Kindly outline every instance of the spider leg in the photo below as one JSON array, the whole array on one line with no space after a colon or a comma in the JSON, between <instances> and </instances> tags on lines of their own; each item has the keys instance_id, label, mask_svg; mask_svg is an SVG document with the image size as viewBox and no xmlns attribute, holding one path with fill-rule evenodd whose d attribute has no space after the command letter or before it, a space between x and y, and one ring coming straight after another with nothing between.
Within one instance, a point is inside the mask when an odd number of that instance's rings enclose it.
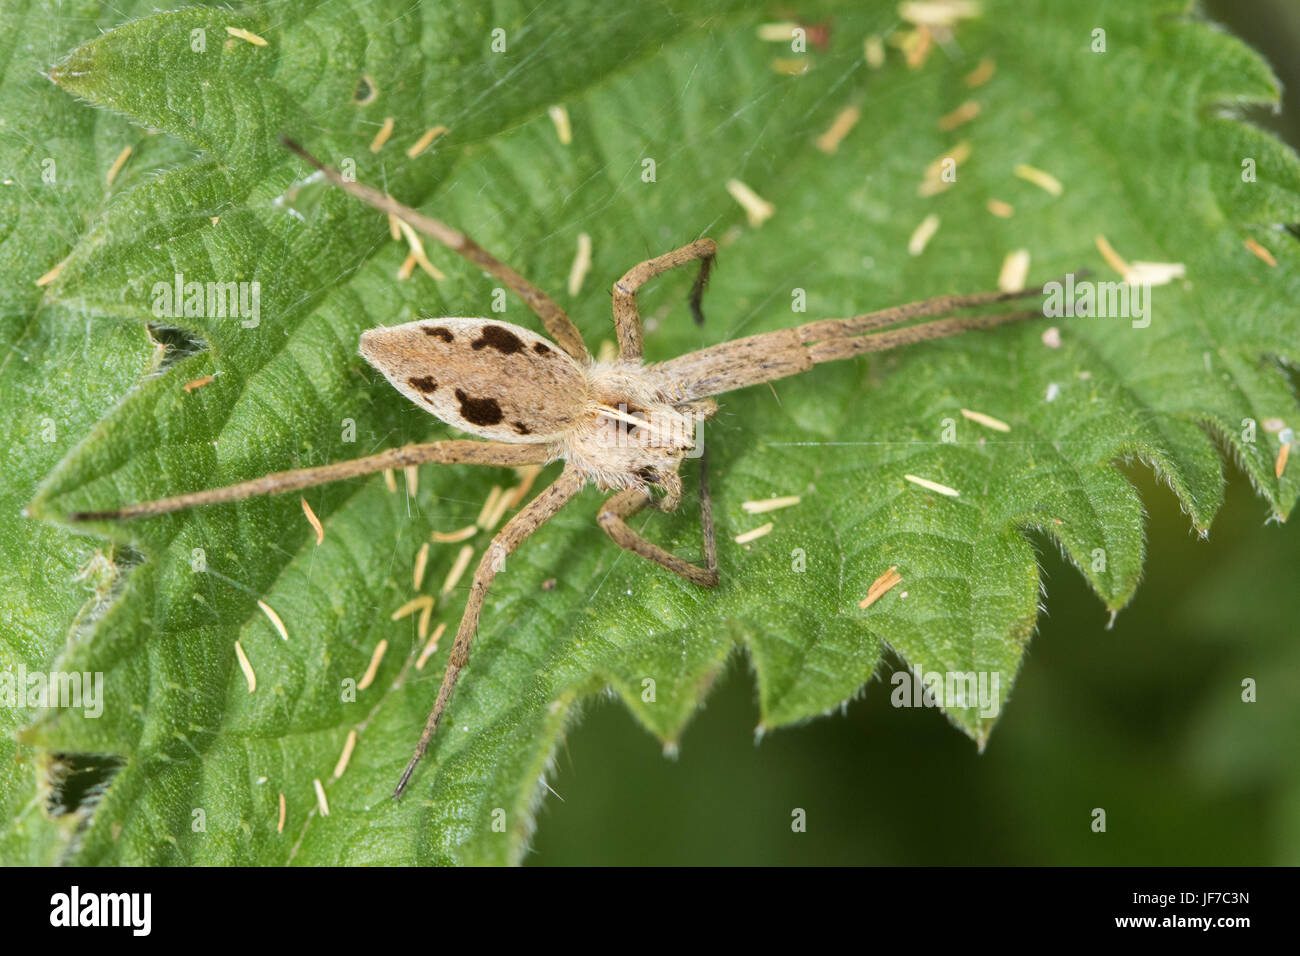
<instances>
[{"instance_id":1,"label":"spider leg","mask_svg":"<svg viewBox=\"0 0 1300 956\"><path fill-rule=\"evenodd\" d=\"M437 698L410 762L405 769L393 794L395 799L401 796L419 762L426 752L449 702L461 672L466 665L486 594L507 556L515 551L521 543L572 500L583 487L584 479L576 469L567 466L559 477L524 508L515 514L492 540L478 565Z\"/></svg>"},{"instance_id":2,"label":"spider leg","mask_svg":"<svg viewBox=\"0 0 1300 956\"><path fill-rule=\"evenodd\" d=\"M690 306L696 325L703 325L701 303L718 247L713 240L705 238L636 265L613 285L613 311L620 358L630 361L640 360L643 352L642 322L636 299L637 292L641 286L662 273L698 260L702 265L691 292Z\"/></svg>"},{"instance_id":3,"label":"spider leg","mask_svg":"<svg viewBox=\"0 0 1300 956\"><path fill-rule=\"evenodd\" d=\"M690 563L645 538L630 527L625 521L655 501L646 492L636 489L620 491L608 498L597 516L598 523L617 545L655 563L695 584L705 587L715 587L719 581L716 548L706 470L702 469L701 490L702 524L704 529L705 551L705 567Z\"/></svg>"},{"instance_id":4,"label":"spider leg","mask_svg":"<svg viewBox=\"0 0 1300 956\"><path fill-rule=\"evenodd\" d=\"M446 440L391 449L369 456L326 465L273 473L254 479L226 486L125 506L110 510L71 513L68 517L71 521L120 520L164 514L195 506L236 501L255 496L282 493L384 470L427 463L484 465L508 467L545 463L551 456L549 446L538 444L519 444L464 440Z\"/></svg>"},{"instance_id":5,"label":"spider leg","mask_svg":"<svg viewBox=\"0 0 1300 956\"><path fill-rule=\"evenodd\" d=\"M799 327L802 340L806 342L834 336L857 335L919 317L932 316L963 309L1040 296L1045 291L1042 285L1011 292L1002 291L939 296L843 319L829 319L812 322ZM1075 272L1076 279L1086 274L1086 269Z\"/></svg>"},{"instance_id":6,"label":"spider leg","mask_svg":"<svg viewBox=\"0 0 1300 956\"><path fill-rule=\"evenodd\" d=\"M876 351L883 351L920 342L957 335L968 331L986 329L1009 323L1041 318L1043 314L1041 308L1015 312L972 317L958 317L929 322L889 331L857 336L835 337L808 343L807 354L814 365Z\"/></svg>"},{"instance_id":7,"label":"spider leg","mask_svg":"<svg viewBox=\"0 0 1300 956\"><path fill-rule=\"evenodd\" d=\"M723 342L661 363L651 370L660 385L680 403L801 374L822 363L963 333L1043 317L1043 308L969 317L953 317L870 334L863 334L914 317L939 314L946 311L1039 296L1048 287L1038 286L1015 292L996 292L940 297L850 318L820 320L794 327ZM1074 275L1086 275L1088 270L1077 270Z\"/></svg>"},{"instance_id":8,"label":"spider leg","mask_svg":"<svg viewBox=\"0 0 1300 956\"><path fill-rule=\"evenodd\" d=\"M700 476L699 481L701 509L701 522L703 531L706 568L712 570L716 576L718 566L715 531L713 521L711 497L708 474L707 448L702 447L700 458Z\"/></svg>"},{"instance_id":9,"label":"spider leg","mask_svg":"<svg viewBox=\"0 0 1300 956\"><path fill-rule=\"evenodd\" d=\"M532 311L536 313L555 342L575 359L584 362L589 356L580 334L570 318L552 298L517 272L485 250L464 233L436 219L420 213L378 190L364 184L347 180L335 169L325 164L291 139L281 138L284 145L322 173L328 181L371 206L406 221L409 225L436 239L472 263L500 280L520 296Z\"/></svg>"}]
</instances>

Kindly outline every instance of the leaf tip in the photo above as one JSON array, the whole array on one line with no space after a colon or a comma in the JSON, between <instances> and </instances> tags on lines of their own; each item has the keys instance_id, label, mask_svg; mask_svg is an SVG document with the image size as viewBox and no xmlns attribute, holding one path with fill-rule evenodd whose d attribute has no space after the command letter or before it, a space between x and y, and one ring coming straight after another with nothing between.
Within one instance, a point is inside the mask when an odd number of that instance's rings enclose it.
<instances>
[{"instance_id":1,"label":"leaf tip","mask_svg":"<svg viewBox=\"0 0 1300 956\"><path fill-rule=\"evenodd\" d=\"M91 41L73 50L59 62L50 67L45 75L53 83L66 91L83 95L89 87L88 78L93 74L95 66L95 57L93 47L95 41Z\"/></svg>"}]
</instances>

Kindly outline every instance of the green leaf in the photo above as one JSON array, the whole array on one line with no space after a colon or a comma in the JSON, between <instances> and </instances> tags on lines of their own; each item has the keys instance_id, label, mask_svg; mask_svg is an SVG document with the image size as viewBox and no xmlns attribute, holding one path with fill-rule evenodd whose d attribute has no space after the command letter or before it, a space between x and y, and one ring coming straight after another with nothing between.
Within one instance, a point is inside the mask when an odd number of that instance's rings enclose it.
<instances>
[{"instance_id":1,"label":"green leaf","mask_svg":"<svg viewBox=\"0 0 1300 956\"><path fill-rule=\"evenodd\" d=\"M150 367L154 351L142 324L106 318L97 321L46 296L36 281L66 256L83 234L87 221L105 209L114 190L105 185L106 172L126 145L137 145L135 157L115 183L119 191L163 164L178 162L185 153L179 142L155 136L141 147L141 134L127 120L77 104L40 74L60 55L98 27L108 30L121 18L149 11L151 4L117 4L102 14L97 3L61 4L55 17L47 4L8 4L0 12L0 62L6 107L0 126L0 344L0 413L7 425L0 470L0 673L48 672L67 645L86 640L119 583L120 548L22 515L36 485ZM0 861L33 864L54 862L74 835L85 814L67 813L51 820L44 811L45 794L38 789L38 753L16 741L15 733L37 713L26 706L4 706L0 718Z\"/></svg>"},{"instance_id":2,"label":"green leaf","mask_svg":"<svg viewBox=\"0 0 1300 956\"><path fill-rule=\"evenodd\" d=\"M1236 105L1276 101L1277 85L1254 53L1170 3L1062 7L1043 3L992 3L914 71L894 52L879 71L863 61L864 37L901 31L894 4L830 6L829 46L798 54L758 36L764 9L497 3L490 18L429 3L312 4L156 13L93 36L53 68L71 128L66 145L97 184L124 144L138 145L113 190L69 196L76 230L34 259L37 211L5 239L9 340L77 327L56 380L42 354L24 382L0 378L0 402L30 418L37 384L68 414L80 387L104 396L76 407L75 448L17 444L31 464L12 485L20 502L61 454L29 508L43 523L4 516L3 548L48 560L55 611L26 623L46 668L104 673L105 714L93 720L70 708L41 713L21 735L25 751L121 755L124 764L74 835L46 836L42 845L83 863L505 863L522 857L551 753L582 698L611 686L651 732L673 745L726 659L742 645L753 663L765 731L840 707L892 658L917 672L998 674L996 707L949 705L946 716L982 746L1006 703L1041 600L1034 545L1058 545L1113 612L1134 594L1143 564L1143 508L1118 464L1140 459L1167 481L1203 535L1223 499L1222 450L1240 464L1278 520L1295 506L1297 470L1274 476L1279 437L1262 423L1300 420L1285 364L1297 360L1293 237L1272 227L1300 220L1300 165L1289 151L1229 113ZM319 547L294 494L96 529L115 543L55 529L65 514L212 486L452 433L400 398L355 353L361 330L425 315L491 315L493 282L429 244L444 281L394 278L405 255L378 214L317 184L276 143L284 132L402 199L435 211L559 297L592 345L613 337L605 288L635 262L708 233L724 244L700 331L681 305L691 276L668 276L641 297L652 361L746 334L938 294L991 288L1008 252L1026 248L1043 279L1085 266L1113 279L1094 242L1101 234L1128 259L1185 264L1186 278L1153 289L1149 327L1118 318L1060 318L1060 348L1046 346L1041 322L822 367L801 377L727 396L706 434L723 584L706 593L615 548L593 523L599 495L590 489L515 555L494 589L450 715L403 802L387 799L434 697L449 643L420 670L417 616L389 619L413 594L413 563L430 534L473 524L491 487L516 483L510 471L423 468L417 492L376 479L311 489L305 497L326 528ZM186 280L261 283L259 324L197 316L175 320L200 342L149 372L145 335L154 285ZM143 554L87 629L71 634L79 559L99 545L113 566ZM698 517L691 496L678 514L637 518L637 527L688 559L700 554ZM433 623L456 627L465 586L438 595L459 545L433 545L422 591L439 597ZM916 191L926 167L963 139L971 146L953 187L927 198ZM775 205L775 216L753 228L724 185L739 178ZM581 232L593 237L593 270L578 296L561 294ZM863 116L831 155L814 142L850 104ZM1051 172L1065 187L1055 196L1013 174L1021 163ZM942 223L922 255L908 255L908 237L933 212ZM945 132L937 121L970 98L981 105L975 121ZM865 610L858 603L891 565L903 582ZM799 505L755 517L741 503L793 493ZM562 102L572 121L573 143L560 144L546 107ZM414 160L404 150L435 124L450 131ZM382 640L388 644L372 683L348 697ZM72 247L43 300L29 285ZM998 69L977 89L962 80L986 56ZM257 674L252 693L236 660L236 640ZM112 114L117 137L108 145L89 132ZM962 415L965 408L1009 424L1001 433ZM353 730L356 750L337 780L332 772ZM773 532L743 545L733 539L771 519ZM1274 269L1246 250L1248 237L1272 250ZM957 489L956 498L925 490L905 474ZM369 146L389 116L393 137L376 153ZM1010 219L989 214L990 198L1014 205ZM534 321L512 298L505 319ZM1091 49L1099 22L1107 32L1106 53ZM5 799L21 804L30 769ZM353 102L364 75L374 102ZM284 620L284 640L258 602Z\"/></svg>"}]
</instances>

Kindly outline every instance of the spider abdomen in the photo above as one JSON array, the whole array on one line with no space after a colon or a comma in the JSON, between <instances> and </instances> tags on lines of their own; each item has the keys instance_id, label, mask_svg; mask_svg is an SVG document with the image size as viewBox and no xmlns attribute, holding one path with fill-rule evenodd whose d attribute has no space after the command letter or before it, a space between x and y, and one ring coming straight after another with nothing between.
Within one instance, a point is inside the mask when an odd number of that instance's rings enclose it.
<instances>
[{"instance_id":1,"label":"spider abdomen","mask_svg":"<svg viewBox=\"0 0 1300 956\"><path fill-rule=\"evenodd\" d=\"M478 318L437 318L368 330L361 336L360 353L408 398L446 423L470 433L503 442L530 443L556 441L575 428L588 404L587 372L570 356L536 332L502 321Z\"/></svg>"}]
</instances>

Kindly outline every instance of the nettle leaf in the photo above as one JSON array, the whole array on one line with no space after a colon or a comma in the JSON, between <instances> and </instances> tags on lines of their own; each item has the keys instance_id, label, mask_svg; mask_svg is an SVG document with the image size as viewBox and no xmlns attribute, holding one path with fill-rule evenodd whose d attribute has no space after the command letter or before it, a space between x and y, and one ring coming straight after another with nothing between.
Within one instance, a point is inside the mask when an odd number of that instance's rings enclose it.
<instances>
[{"instance_id":1,"label":"nettle leaf","mask_svg":"<svg viewBox=\"0 0 1300 956\"><path fill-rule=\"evenodd\" d=\"M34 4L7 4L0 12L0 59L5 107L0 119L0 380L0 414L6 425L0 457L0 674L48 673L68 645L85 640L122 579L120 567L132 557L107 542L23 516L35 486L140 377L155 368L155 346L139 321L92 316L64 306L37 284L77 244L89 221L108 205L112 197L148 177L152 170L178 161L190 151L172 137L147 136L125 119L77 104L41 73L95 28L108 29L124 18L150 11L151 4ZM44 865L56 861L87 815L53 798L54 818L45 813L47 794L38 784L38 765L51 763L33 747L19 744L14 735L40 712L22 704L0 707L0 861ZM106 174L126 146L133 154L110 186Z\"/></svg>"},{"instance_id":2,"label":"nettle leaf","mask_svg":"<svg viewBox=\"0 0 1300 956\"><path fill-rule=\"evenodd\" d=\"M947 717L982 746L1007 700L1042 597L1034 546L1060 546L1113 612L1133 596L1143 565L1143 507L1119 465L1138 460L1165 478L1203 535L1223 498L1223 456L1233 457L1279 521L1295 506L1298 471L1275 472L1281 422L1300 421L1288 367L1298 358L1294 238L1275 224L1300 221L1300 165L1288 150L1231 114L1236 106L1277 101L1277 84L1258 56L1173 2L1088 6L991 2L913 70L894 49L880 70L862 58L866 36L904 34L894 4L814 6L800 14L818 43L799 53L758 33L773 11L683 3L625 10L502 2L488 16L430 3L331 3L154 13L92 38L53 67L55 82L92 105L62 106L68 117L126 116L117 136L185 147L110 195L77 196L76 246L41 304L26 286L15 338L78 322L63 368L119 399L76 409L79 438L33 497L34 554L48 555L57 610L26 625L52 667L105 674L105 713L94 720L71 708L41 713L21 739L50 752L118 755L122 765L65 853L83 863L489 863L521 860L552 751L581 699L610 686L652 732L673 745L728 656L744 646L755 669L763 730L808 719L852 699L889 658L919 673L997 674L995 706L948 706ZM309 490L305 497L326 529L320 546L294 494L93 529L141 557L88 633L64 642L77 560L104 540L54 530L66 514L208 487L451 434L374 376L355 350L362 329L428 315L492 315L493 281L428 244L445 280L395 278L406 253L377 213L316 183L276 144L283 132L374 184L455 224L561 299L592 346L613 338L607 287L635 262L708 234L724 245L700 330L683 308L690 275L666 277L642 296L651 361L745 334L946 293L992 288L1008 253L1024 248L1044 280L1084 266L1114 279L1094 240L1101 234L1127 259L1184 264L1186 277L1152 289L1148 325L1125 318L1059 318L1054 348L1041 321L840 364L726 397L706 434L723 584L707 593L617 549L593 523L600 496L591 489L527 543L498 579L448 719L403 802L387 799L435 695L448 647L417 668L419 617L389 618L414 595L413 564L431 533L473 524L491 488L517 482L511 471L431 467L393 494L379 477ZM259 321L193 315L172 320L189 337L162 374L139 374L156 282L260 282ZM638 517L636 527L688 559L700 555L698 512L691 496L678 514ZM467 583L439 594L460 545L434 545L421 591L438 599L432 622L455 630ZM970 149L950 189L918 195L926 167L965 140ZM725 187L736 178L775 205L771 219L754 227ZM563 293L580 232L592 236L593 269L577 296ZM862 117L832 153L815 143L849 105ZM798 494L799 504L764 516L746 513L744 501ZM858 602L890 566L903 581L864 610ZM909 237L931 213L941 225L921 254L909 255ZM1024 165L1047 171L1064 186L1056 195L1015 174ZM3 399L30 417L33 399L5 378ZM979 116L950 130L938 122L969 99ZM67 403L40 354L28 375ZM573 140L562 144L546 108L564 105ZM449 131L414 159L405 150L437 124ZM982 86L964 80L986 58L997 68ZM95 127L84 117L62 149L72 151ZM236 659L236 641L257 675L252 693ZM371 684L347 693L386 645ZM739 545L734 539L771 519L772 533ZM1006 433L962 415L963 408L1007 423ZM958 490L955 498L925 489L906 474ZM113 147L78 157L98 172ZM391 116L392 138L375 153L371 142ZM1276 268L1250 252L1248 238L1271 250ZM505 319L535 320L512 298ZM991 214L990 199L1013 206L1009 219ZM351 763L333 774L353 731ZM285 640L258 603L284 621Z\"/></svg>"}]
</instances>

